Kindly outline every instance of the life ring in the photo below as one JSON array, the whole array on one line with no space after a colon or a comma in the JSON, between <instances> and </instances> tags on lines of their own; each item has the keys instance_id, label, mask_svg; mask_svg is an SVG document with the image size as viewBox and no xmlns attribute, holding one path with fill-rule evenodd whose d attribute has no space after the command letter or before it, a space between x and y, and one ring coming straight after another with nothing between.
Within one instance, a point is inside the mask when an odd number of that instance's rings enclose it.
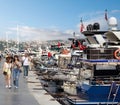
<instances>
[{"instance_id":1,"label":"life ring","mask_svg":"<svg viewBox=\"0 0 120 105\"><path fill-rule=\"evenodd\" d=\"M63 49L62 54L68 54L70 52L66 49Z\"/></svg>"},{"instance_id":2,"label":"life ring","mask_svg":"<svg viewBox=\"0 0 120 105\"><path fill-rule=\"evenodd\" d=\"M114 57L119 60L120 60L120 49L117 49L114 53Z\"/></svg>"}]
</instances>

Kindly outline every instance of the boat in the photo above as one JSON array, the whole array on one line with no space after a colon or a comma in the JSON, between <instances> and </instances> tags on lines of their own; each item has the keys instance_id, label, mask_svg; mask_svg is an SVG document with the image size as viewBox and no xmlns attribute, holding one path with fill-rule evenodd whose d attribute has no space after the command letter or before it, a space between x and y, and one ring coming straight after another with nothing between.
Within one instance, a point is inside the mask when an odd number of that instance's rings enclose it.
<instances>
[{"instance_id":1,"label":"boat","mask_svg":"<svg viewBox=\"0 0 120 105\"><path fill-rule=\"evenodd\" d=\"M73 96L67 96L67 99L70 104L75 105L116 105L120 104L120 48L119 44L120 40L120 30L118 30L116 29L117 23L116 18L112 17L109 20L109 24L111 28L111 30L103 31L97 30L100 28L98 23L93 24L91 29L91 25L89 25L88 30L83 32L83 33L86 37L88 43L86 49L83 50L83 55L77 59L79 59L80 66L79 71L79 79L77 83L76 88L77 95ZM110 42L114 42L112 41L116 42L115 47L113 43L112 46ZM100 42L100 38L102 39L102 43ZM102 37L105 35L107 37ZM106 40L106 44L105 42Z\"/></svg>"}]
</instances>

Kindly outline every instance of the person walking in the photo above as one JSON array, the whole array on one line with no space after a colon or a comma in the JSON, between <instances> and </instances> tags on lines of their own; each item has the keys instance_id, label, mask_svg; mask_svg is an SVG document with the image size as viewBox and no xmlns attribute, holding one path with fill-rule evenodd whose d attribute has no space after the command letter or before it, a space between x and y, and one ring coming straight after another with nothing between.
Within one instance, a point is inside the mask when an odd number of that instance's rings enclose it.
<instances>
[{"instance_id":1,"label":"person walking","mask_svg":"<svg viewBox=\"0 0 120 105\"><path fill-rule=\"evenodd\" d=\"M15 88L18 88L19 82L19 78L21 70L21 63L18 56L16 54L13 59L13 84Z\"/></svg>"},{"instance_id":2,"label":"person walking","mask_svg":"<svg viewBox=\"0 0 120 105\"><path fill-rule=\"evenodd\" d=\"M25 52L25 56L22 57L23 65L23 74L25 78L27 78L29 69L30 62L30 58L28 54L26 53Z\"/></svg>"},{"instance_id":3,"label":"person walking","mask_svg":"<svg viewBox=\"0 0 120 105\"><path fill-rule=\"evenodd\" d=\"M6 60L3 65L3 72L5 79L6 88L11 88L11 70L12 66L11 59L10 57L6 57Z\"/></svg>"}]
</instances>

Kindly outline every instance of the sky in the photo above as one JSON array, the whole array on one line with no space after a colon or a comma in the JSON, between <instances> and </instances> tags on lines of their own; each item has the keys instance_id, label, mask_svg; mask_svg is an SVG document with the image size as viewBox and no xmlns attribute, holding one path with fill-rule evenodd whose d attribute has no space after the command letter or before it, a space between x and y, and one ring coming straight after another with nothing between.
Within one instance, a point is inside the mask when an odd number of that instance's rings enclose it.
<instances>
[{"instance_id":1,"label":"sky","mask_svg":"<svg viewBox=\"0 0 120 105\"><path fill-rule=\"evenodd\" d=\"M104 14L105 14L105 10L107 9L107 14L108 18L112 17L116 17L116 18L118 22L118 29L120 26L120 0L0 0L0 39L4 39L8 40L13 39L11 40L25 41L40 40L38 41L53 40L59 39L66 40L70 37L73 37L73 32L75 32L77 36L78 35L83 36L80 31L80 24L81 17L85 27L89 24L93 24L97 21L100 25L100 29L102 30L106 30L108 26L107 25Z\"/></svg>"}]
</instances>

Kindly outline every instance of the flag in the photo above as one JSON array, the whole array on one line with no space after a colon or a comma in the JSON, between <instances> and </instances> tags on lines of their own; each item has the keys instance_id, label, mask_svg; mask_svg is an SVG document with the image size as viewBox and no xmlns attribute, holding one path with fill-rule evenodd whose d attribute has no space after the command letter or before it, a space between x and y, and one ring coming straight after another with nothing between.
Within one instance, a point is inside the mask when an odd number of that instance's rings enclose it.
<instances>
[{"instance_id":1,"label":"flag","mask_svg":"<svg viewBox=\"0 0 120 105\"><path fill-rule=\"evenodd\" d=\"M48 52L48 57L49 59L52 55L51 52Z\"/></svg>"},{"instance_id":2,"label":"flag","mask_svg":"<svg viewBox=\"0 0 120 105\"><path fill-rule=\"evenodd\" d=\"M80 22L81 20L80 32L83 32L84 28L83 22L81 18Z\"/></svg>"},{"instance_id":3,"label":"flag","mask_svg":"<svg viewBox=\"0 0 120 105\"><path fill-rule=\"evenodd\" d=\"M107 8L105 11L105 20L108 21L107 12Z\"/></svg>"},{"instance_id":4,"label":"flag","mask_svg":"<svg viewBox=\"0 0 120 105\"><path fill-rule=\"evenodd\" d=\"M71 48L73 48L74 50L75 46L72 42Z\"/></svg>"},{"instance_id":5,"label":"flag","mask_svg":"<svg viewBox=\"0 0 120 105\"><path fill-rule=\"evenodd\" d=\"M80 32L83 32L84 28L84 26L82 22Z\"/></svg>"},{"instance_id":6,"label":"flag","mask_svg":"<svg viewBox=\"0 0 120 105\"><path fill-rule=\"evenodd\" d=\"M78 45L80 50L85 50L87 48L78 41Z\"/></svg>"},{"instance_id":7,"label":"flag","mask_svg":"<svg viewBox=\"0 0 120 105\"><path fill-rule=\"evenodd\" d=\"M61 43L59 41L57 47L58 45L58 49L61 45Z\"/></svg>"}]
</instances>

